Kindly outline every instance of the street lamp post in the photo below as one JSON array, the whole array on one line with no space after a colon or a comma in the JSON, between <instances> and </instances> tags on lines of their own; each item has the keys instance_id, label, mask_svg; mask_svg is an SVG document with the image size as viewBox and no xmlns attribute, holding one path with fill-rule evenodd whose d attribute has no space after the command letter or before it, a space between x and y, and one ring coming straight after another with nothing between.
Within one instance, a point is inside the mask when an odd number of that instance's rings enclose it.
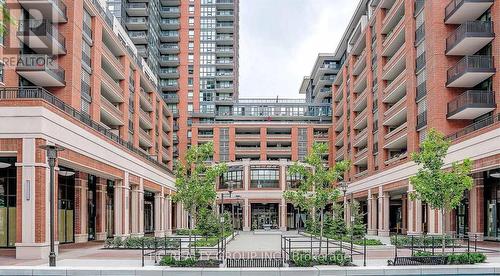
<instances>
[{"instance_id":1,"label":"street lamp post","mask_svg":"<svg viewBox=\"0 0 500 276\"><path fill-rule=\"evenodd\" d=\"M225 241L224 234L224 192L221 192L221 203L220 222L220 229L222 245L224 248L224 239ZM228 188L229 198L231 198L232 197L233 187L235 183L235 181L228 181L227 184L228 184ZM222 261L224 264L225 254L225 249L222 256Z\"/></svg>"},{"instance_id":2,"label":"street lamp post","mask_svg":"<svg viewBox=\"0 0 500 276\"><path fill-rule=\"evenodd\" d=\"M339 184L340 187L342 192L343 192L344 202L344 212L346 211L346 207L347 201L346 195L349 184L349 182L345 181L341 181ZM347 217L347 214L345 217L345 220L349 220L349 224L351 220L351 219ZM350 209L349 207L349 211L351 211ZM350 216L352 215L350 214L349 214ZM347 221L346 222L347 224Z\"/></svg>"},{"instance_id":3,"label":"street lamp post","mask_svg":"<svg viewBox=\"0 0 500 276\"><path fill-rule=\"evenodd\" d=\"M39 148L46 150L47 154L48 164L50 169L49 200L49 207L50 211L49 213L50 219L49 217L50 225L50 245L49 262L49 266L56 266L56 259L54 241L55 238L54 231L54 174L55 164L56 166L57 154L58 152L64 150L64 148L59 146L53 145L43 145Z\"/></svg>"}]
</instances>

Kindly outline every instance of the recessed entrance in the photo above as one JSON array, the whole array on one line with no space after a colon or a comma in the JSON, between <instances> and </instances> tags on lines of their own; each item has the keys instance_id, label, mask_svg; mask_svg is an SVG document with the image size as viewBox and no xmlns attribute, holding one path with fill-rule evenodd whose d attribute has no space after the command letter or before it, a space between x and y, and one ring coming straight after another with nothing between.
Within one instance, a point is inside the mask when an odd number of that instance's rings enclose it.
<instances>
[{"instance_id":1,"label":"recessed entrance","mask_svg":"<svg viewBox=\"0 0 500 276\"><path fill-rule=\"evenodd\" d=\"M279 229L279 214L278 216L279 204L277 203L251 203L251 226L252 230L259 230L264 229L262 230Z\"/></svg>"}]
</instances>

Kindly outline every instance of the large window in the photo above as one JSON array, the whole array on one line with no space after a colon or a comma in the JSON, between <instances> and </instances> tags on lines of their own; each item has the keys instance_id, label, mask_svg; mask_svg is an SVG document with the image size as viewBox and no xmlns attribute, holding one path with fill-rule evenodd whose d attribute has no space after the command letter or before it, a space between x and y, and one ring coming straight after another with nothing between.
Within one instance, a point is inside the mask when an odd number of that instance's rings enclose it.
<instances>
[{"instance_id":1,"label":"large window","mask_svg":"<svg viewBox=\"0 0 500 276\"><path fill-rule=\"evenodd\" d=\"M303 180L303 176L299 174L293 174L287 173L286 180L288 189L295 189L299 188L299 186L302 180Z\"/></svg>"},{"instance_id":2,"label":"large window","mask_svg":"<svg viewBox=\"0 0 500 276\"><path fill-rule=\"evenodd\" d=\"M220 179L219 185L219 189L226 189L230 188L235 189L239 189L243 188L243 171L244 170L240 169L239 170L235 170L229 171L223 174Z\"/></svg>"},{"instance_id":3,"label":"large window","mask_svg":"<svg viewBox=\"0 0 500 276\"><path fill-rule=\"evenodd\" d=\"M251 188L279 188L279 177L280 179L279 171L279 167L274 167L276 168L252 168L251 171Z\"/></svg>"},{"instance_id":4,"label":"large window","mask_svg":"<svg viewBox=\"0 0 500 276\"><path fill-rule=\"evenodd\" d=\"M0 247L14 247L16 240L16 190L17 180L16 175L17 170L15 164L17 158L4 157L0 157Z\"/></svg>"}]
</instances>

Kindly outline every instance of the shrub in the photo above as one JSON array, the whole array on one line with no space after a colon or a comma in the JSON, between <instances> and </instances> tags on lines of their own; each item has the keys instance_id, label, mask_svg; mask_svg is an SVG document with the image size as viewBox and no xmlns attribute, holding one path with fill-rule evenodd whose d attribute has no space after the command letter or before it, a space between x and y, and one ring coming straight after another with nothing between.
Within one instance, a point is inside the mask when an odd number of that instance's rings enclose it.
<instances>
[{"instance_id":1,"label":"shrub","mask_svg":"<svg viewBox=\"0 0 500 276\"><path fill-rule=\"evenodd\" d=\"M207 237L209 238L201 239L200 239L191 243L191 247L211 247L216 246L219 241L219 238L217 237Z\"/></svg>"},{"instance_id":2,"label":"shrub","mask_svg":"<svg viewBox=\"0 0 500 276\"><path fill-rule=\"evenodd\" d=\"M310 253L301 251L297 252L295 252L292 254L291 261L295 266L300 267L309 267L313 266L313 258Z\"/></svg>"},{"instance_id":3,"label":"shrub","mask_svg":"<svg viewBox=\"0 0 500 276\"><path fill-rule=\"evenodd\" d=\"M201 209L198 216L196 227L196 231L202 236L206 237L213 236L217 235L220 231L220 225L218 221L218 219L215 213L211 210L205 209Z\"/></svg>"},{"instance_id":4,"label":"shrub","mask_svg":"<svg viewBox=\"0 0 500 276\"><path fill-rule=\"evenodd\" d=\"M391 244L402 247L408 247L412 246L412 241L414 247L433 247L438 248L442 246L442 236L413 236L413 242L412 240L412 236L399 235L397 236L391 236L390 241L391 239ZM452 238L447 236L445 239L446 246L453 246L455 242Z\"/></svg>"},{"instance_id":5,"label":"shrub","mask_svg":"<svg viewBox=\"0 0 500 276\"><path fill-rule=\"evenodd\" d=\"M310 267L316 265L329 265L348 266L352 265L351 258L347 256L343 251L337 250L332 254L316 256L312 256L309 252L302 251L294 252L292 255L291 261L295 266L300 267Z\"/></svg>"},{"instance_id":6,"label":"shrub","mask_svg":"<svg viewBox=\"0 0 500 276\"><path fill-rule=\"evenodd\" d=\"M185 229L179 228L181 229L176 229L175 233L178 235L184 236L188 236L189 234L189 229ZM192 229L192 235L200 235L200 232L196 229Z\"/></svg>"},{"instance_id":7,"label":"shrub","mask_svg":"<svg viewBox=\"0 0 500 276\"><path fill-rule=\"evenodd\" d=\"M482 263L486 261L486 256L482 253L477 253L473 252L475 253L468 253L454 254L448 255L448 256L447 260L448 264L469 264Z\"/></svg>"},{"instance_id":8,"label":"shrub","mask_svg":"<svg viewBox=\"0 0 500 276\"><path fill-rule=\"evenodd\" d=\"M118 248L122 246L123 245L123 241L120 237L116 237L112 240L111 244L112 242L112 247L114 248Z\"/></svg>"},{"instance_id":9,"label":"shrub","mask_svg":"<svg viewBox=\"0 0 500 276\"><path fill-rule=\"evenodd\" d=\"M172 256L164 256L160 261L160 266L164 266L181 267L193 267L197 264L198 260L194 258L187 258L179 260L177 260Z\"/></svg>"}]
</instances>

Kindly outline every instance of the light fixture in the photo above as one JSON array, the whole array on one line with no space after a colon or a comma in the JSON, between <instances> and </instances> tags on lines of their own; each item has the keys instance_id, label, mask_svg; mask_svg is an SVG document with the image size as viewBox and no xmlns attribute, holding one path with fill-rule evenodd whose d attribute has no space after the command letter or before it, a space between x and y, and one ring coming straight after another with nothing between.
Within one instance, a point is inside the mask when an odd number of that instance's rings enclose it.
<instances>
[{"instance_id":1,"label":"light fixture","mask_svg":"<svg viewBox=\"0 0 500 276\"><path fill-rule=\"evenodd\" d=\"M10 163L0 162L0 169L2 169L10 167L12 165Z\"/></svg>"},{"instance_id":2,"label":"light fixture","mask_svg":"<svg viewBox=\"0 0 500 276\"><path fill-rule=\"evenodd\" d=\"M61 176L70 177L68 176L72 176L76 173L72 171L58 171L58 174Z\"/></svg>"},{"instance_id":3,"label":"light fixture","mask_svg":"<svg viewBox=\"0 0 500 276\"><path fill-rule=\"evenodd\" d=\"M489 176L495 178L500 178L500 172L498 169L497 171L490 173Z\"/></svg>"}]
</instances>

